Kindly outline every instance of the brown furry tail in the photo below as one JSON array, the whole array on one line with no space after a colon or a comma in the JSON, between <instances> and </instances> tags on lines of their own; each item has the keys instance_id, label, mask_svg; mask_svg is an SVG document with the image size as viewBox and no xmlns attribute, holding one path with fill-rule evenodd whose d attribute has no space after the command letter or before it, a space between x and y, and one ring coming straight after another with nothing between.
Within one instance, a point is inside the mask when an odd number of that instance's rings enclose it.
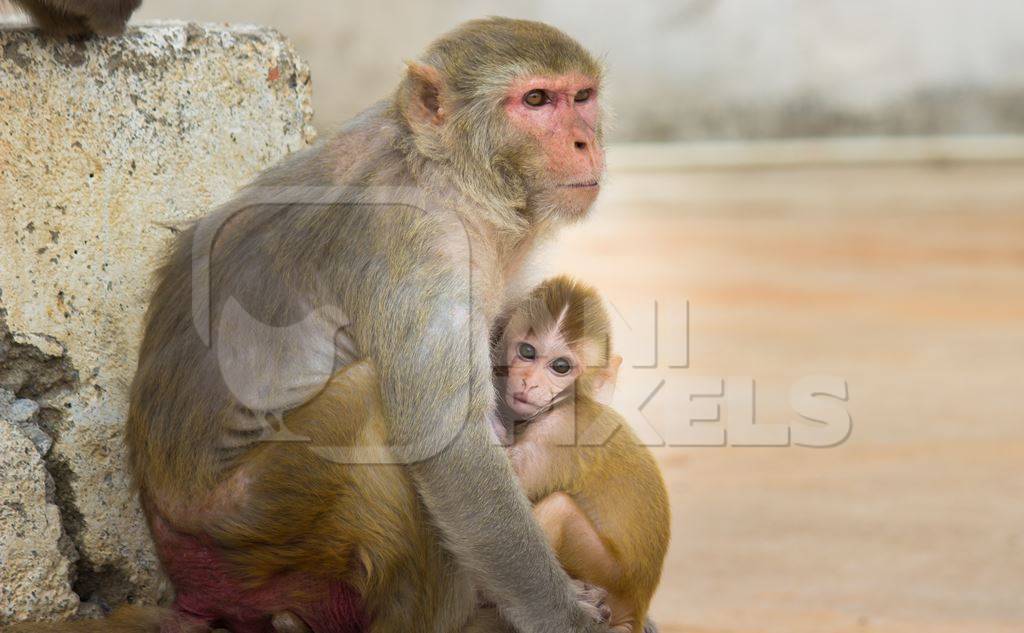
<instances>
[{"instance_id":1,"label":"brown furry tail","mask_svg":"<svg viewBox=\"0 0 1024 633\"><path fill-rule=\"evenodd\" d=\"M23 623L0 628L0 633L206 633L212 630L205 622L177 613L169 609L128 605L117 609L106 619L87 619L65 622Z\"/></svg>"}]
</instances>

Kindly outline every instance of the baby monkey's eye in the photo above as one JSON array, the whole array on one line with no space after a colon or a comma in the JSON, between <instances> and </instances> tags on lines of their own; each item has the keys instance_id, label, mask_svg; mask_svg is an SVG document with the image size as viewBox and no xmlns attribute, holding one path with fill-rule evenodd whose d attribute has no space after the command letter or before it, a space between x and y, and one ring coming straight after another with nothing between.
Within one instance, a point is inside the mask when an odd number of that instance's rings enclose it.
<instances>
[{"instance_id":1,"label":"baby monkey's eye","mask_svg":"<svg viewBox=\"0 0 1024 633\"><path fill-rule=\"evenodd\" d=\"M519 344L517 351L520 357L526 360L534 360L536 357L536 350L531 344L523 342Z\"/></svg>"},{"instance_id":2,"label":"baby monkey's eye","mask_svg":"<svg viewBox=\"0 0 1024 633\"><path fill-rule=\"evenodd\" d=\"M583 89L577 92L574 97L574 102L585 102L589 100L592 95L592 89L588 88L587 89Z\"/></svg>"},{"instance_id":3,"label":"baby monkey's eye","mask_svg":"<svg viewBox=\"0 0 1024 633\"><path fill-rule=\"evenodd\" d=\"M550 99L545 91L541 89L535 89L528 92L524 97L524 102L528 105L534 107L538 107L550 102Z\"/></svg>"},{"instance_id":4,"label":"baby monkey's eye","mask_svg":"<svg viewBox=\"0 0 1024 633\"><path fill-rule=\"evenodd\" d=\"M565 357L560 357L551 362L550 366L558 375L564 375L570 372L572 368L571 364Z\"/></svg>"}]
</instances>

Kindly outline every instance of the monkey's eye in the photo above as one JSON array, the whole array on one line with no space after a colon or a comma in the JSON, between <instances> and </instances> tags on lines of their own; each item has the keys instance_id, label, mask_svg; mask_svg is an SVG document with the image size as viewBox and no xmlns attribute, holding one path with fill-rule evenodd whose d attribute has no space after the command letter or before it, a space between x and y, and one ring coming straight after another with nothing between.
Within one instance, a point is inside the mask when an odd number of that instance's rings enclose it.
<instances>
[{"instance_id":1,"label":"monkey's eye","mask_svg":"<svg viewBox=\"0 0 1024 633\"><path fill-rule=\"evenodd\" d=\"M546 91L539 89L535 89L528 92L524 97L524 102L531 107L538 107L550 102L550 99Z\"/></svg>"},{"instance_id":2,"label":"monkey's eye","mask_svg":"<svg viewBox=\"0 0 1024 633\"><path fill-rule=\"evenodd\" d=\"M522 359L526 360L535 360L536 356L536 349L531 344L523 342L519 344L517 352Z\"/></svg>"},{"instance_id":3,"label":"monkey's eye","mask_svg":"<svg viewBox=\"0 0 1024 633\"><path fill-rule=\"evenodd\" d=\"M583 89L577 92L574 97L574 102L586 102L591 98L592 94L592 89L588 88L587 89Z\"/></svg>"},{"instance_id":4,"label":"monkey's eye","mask_svg":"<svg viewBox=\"0 0 1024 633\"><path fill-rule=\"evenodd\" d=\"M551 362L550 367L556 373L560 375L568 374L571 370L572 366L568 359L561 357Z\"/></svg>"}]
</instances>

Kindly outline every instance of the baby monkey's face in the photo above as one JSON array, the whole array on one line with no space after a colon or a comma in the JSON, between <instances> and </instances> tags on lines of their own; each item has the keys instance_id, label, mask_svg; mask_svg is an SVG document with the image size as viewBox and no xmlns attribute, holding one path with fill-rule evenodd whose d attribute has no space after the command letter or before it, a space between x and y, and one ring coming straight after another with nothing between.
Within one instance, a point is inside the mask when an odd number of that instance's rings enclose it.
<instances>
[{"instance_id":1,"label":"baby monkey's face","mask_svg":"<svg viewBox=\"0 0 1024 633\"><path fill-rule=\"evenodd\" d=\"M557 397L572 386L583 369L579 357L558 331L537 334L531 331L507 338L506 356L508 368L508 376L505 385L504 399L509 408L517 414L526 417L531 417L549 405Z\"/></svg>"}]
</instances>

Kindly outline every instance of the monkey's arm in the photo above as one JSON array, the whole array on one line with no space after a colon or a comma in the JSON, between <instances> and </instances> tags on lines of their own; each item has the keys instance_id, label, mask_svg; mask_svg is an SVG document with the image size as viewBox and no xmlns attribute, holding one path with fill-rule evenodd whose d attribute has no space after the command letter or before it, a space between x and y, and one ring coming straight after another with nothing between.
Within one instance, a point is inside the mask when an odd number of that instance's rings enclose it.
<instances>
[{"instance_id":1,"label":"monkey's arm","mask_svg":"<svg viewBox=\"0 0 1024 633\"><path fill-rule=\"evenodd\" d=\"M380 390L395 454L409 463L409 469L427 507L454 555L474 575L481 589L498 604L504 615L522 631L594 631L607 630L584 612L534 519L501 448L492 444L486 418L493 406L488 326L481 312L472 305L469 271L443 260L433 245L418 253L415 245L427 242L407 227L402 243L393 243L385 276L365 279L359 295L365 302L356 314L355 325L360 344L377 365L381 381Z\"/></svg>"}]
</instances>

